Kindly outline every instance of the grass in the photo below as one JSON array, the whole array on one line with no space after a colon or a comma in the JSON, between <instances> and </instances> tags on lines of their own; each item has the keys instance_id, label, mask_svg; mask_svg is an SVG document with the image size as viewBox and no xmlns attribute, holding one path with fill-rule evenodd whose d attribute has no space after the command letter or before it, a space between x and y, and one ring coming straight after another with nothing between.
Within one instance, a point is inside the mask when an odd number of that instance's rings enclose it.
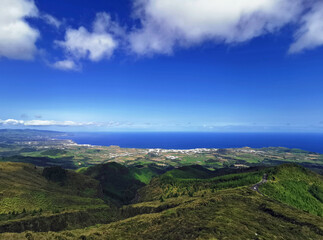
<instances>
[{"instance_id":1,"label":"grass","mask_svg":"<svg viewBox=\"0 0 323 240\"><path fill-rule=\"evenodd\" d=\"M265 198L248 188L232 189L224 190L208 195L203 198L199 197L181 197L169 199L162 203L158 201L137 204L126 207L125 212L137 211L137 215L123 220L88 228L56 233L52 232L48 233L29 233L36 239L104 239L112 240L117 239L168 239L172 240L179 239L187 240L196 239L271 239L291 239L295 240L312 239L322 239L322 234L323 223L320 217L310 215L302 211L282 205L269 199ZM7 233L0 235L0 239L23 239L27 233L17 234Z\"/></svg>"},{"instance_id":2,"label":"grass","mask_svg":"<svg viewBox=\"0 0 323 240\"><path fill-rule=\"evenodd\" d=\"M94 207L107 207L102 200L98 198L99 188L98 182L85 176L68 171L65 185L63 186L57 183L49 181L41 175L43 170L30 164L18 163L0 163L0 214L7 214L11 212L21 213L24 211L32 212L40 209L44 212L50 212L61 209L77 210Z\"/></svg>"},{"instance_id":3,"label":"grass","mask_svg":"<svg viewBox=\"0 0 323 240\"><path fill-rule=\"evenodd\" d=\"M43 176L43 170L30 164L16 163L0 163L0 232L9 231L35 230L44 232L0 233L0 239L38 239L173 239L318 239L323 239L322 203L323 197L323 177L295 164L287 164L276 167L256 167L248 169L220 169L212 171L197 165L180 167L170 170L165 173L165 169L156 165L140 165L126 167L116 163L111 163L84 168L78 172L66 171L66 180L55 182L46 180ZM264 196L251 189L252 185L258 183L266 173L269 181L259 187ZM118 204L119 208L107 205L100 197ZM137 203L133 204L134 198Z\"/></svg>"},{"instance_id":4,"label":"grass","mask_svg":"<svg viewBox=\"0 0 323 240\"><path fill-rule=\"evenodd\" d=\"M157 176L161 173L164 172L163 170L155 166L156 165L148 164L150 165L145 165L141 167L135 167L137 166L131 167L130 168L130 174L137 180L145 184L149 184L152 178Z\"/></svg>"},{"instance_id":5,"label":"grass","mask_svg":"<svg viewBox=\"0 0 323 240\"><path fill-rule=\"evenodd\" d=\"M260 188L263 193L279 201L319 216L323 216L323 177L308 170L302 167L292 164L293 165L282 165L278 167L273 171L269 174L269 182L261 186Z\"/></svg>"},{"instance_id":6,"label":"grass","mask_svg":"<svg viewBox=\"0 0 323 240\"><path fill-rule=\"evenodd\" d=\"M93 166L88 168L83 171L83 174L100 181L105 199L114 203L118 205L128 203L134 198L137 190L141 187L145 185L145 184L138 180L137 180L132 171L128 168L122 165L115 163L108 163L101 165Z\"/></svg>"},{"instance_id":7,"label":"grass","mask_svg":"<svg viewBox=\"0 0 323 240\"><path fill-rule=\"evenodd\" d=\"M247 163L258 163L262 161L264 159L258 156L256 156L252 154L242 154L238 156L232 156L233 159L238 160L242 160L246 162Z\"/></svg>"},{"instance_id":8,"label":"grass","mask_svg":"<svg viewBox=\"0 0 323 240\"><path fill-rule=\"evenodd\" d=\"M174 169L167 172L162 176L167 177L182 179L187 179L198 178L196 179L203 178L208 178L213 176L214 174L214 172L207 169L199 165L193 165L189 166L186 166Z\"/></svg>"},{"instance_id":9,"label":"grass","mask_svg":"<svg viewBox=\"0 0 323 240\"><path fill-rule=\"evenodd\" d=\"M181 164L186 165L190 165L195 164L199 162L200 163L205 163L203 162L207 159L206 158L203 154L202 156L198 155L196 156L184 156L181 160Z\"/></svg>"},{"instance_id":10,"label":"grass","mask_svg":"<svg viewBox=\"0 0 323 240\"><path fill-rule=\"evenodd\" d=\"M99 223L107 223L119 219L118 213L114 208L109 206L100 198L101 192L99 182L87 176L70 171L66 171L66 177L63 182L55 182L47 180L43 175L43 169L35 167L34 165L22 163L10 163L0 163L0 232L9 231L20 232L25 230L44 231L58 231L66 229L82 228Z\"/></svg>"},{"instance_id":11,"label":"grass","mask_svg":"<svg viewBox=\"0 0 323 240\"><path fill-rule=\"evenodd\" d=\"M68 169L77 169L78 167L73 159L73 156L65 157L52 157L39 155L33 156L13 155L15 156L8 156L0 157L0 162L9 162L26 163L30 163L36 165L36 166L45 167L56 165L58 165ZM31 155L35 155L33 152Z\"/></svg>"},{"instance_id":12,"label":"grass","mask_svg":"<svg viewBox=\"0 0 323 240\"><path fill-rule=\"evenodd\" d=\"M187 167L172 170L152 180L150 184L138 190L140 201L150 201L160 199L165 199L174 197L203 195L205 193L217 191L225 189L239 187L254 184L260 181L264 173L262 170L250 172L230 174L214 177L221 174L221 172L214 171L210 171L200 166L191 166Z\"/></svg>"}]
</instances>

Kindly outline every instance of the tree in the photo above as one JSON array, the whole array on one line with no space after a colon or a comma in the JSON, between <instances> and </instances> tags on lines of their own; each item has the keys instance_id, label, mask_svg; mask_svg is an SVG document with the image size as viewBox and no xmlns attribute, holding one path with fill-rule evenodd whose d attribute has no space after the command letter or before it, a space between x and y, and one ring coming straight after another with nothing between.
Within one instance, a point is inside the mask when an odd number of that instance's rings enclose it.
<instances>
[{"instance_id":1,"label":"tree","mask_svg":"<svg viewBox=\"0 0 323 240\"><path fill-rule=\"evenodd\" d=\"M42 175L49 181L57 182L61 184L62 185L64 185L67 179L67 174L66 170L59 166L53 166L55 167L50 167L44 168Z\"/></svg>"}]
</instances>

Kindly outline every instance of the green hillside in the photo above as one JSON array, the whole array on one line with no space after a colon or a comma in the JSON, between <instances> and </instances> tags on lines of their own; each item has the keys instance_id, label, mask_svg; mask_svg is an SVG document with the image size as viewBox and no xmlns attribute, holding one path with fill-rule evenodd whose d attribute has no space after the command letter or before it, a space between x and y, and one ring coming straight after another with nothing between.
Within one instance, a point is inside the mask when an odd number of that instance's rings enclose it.
<instances>
[{"instance_id":1,"label":"green hillside","mask_svg":"<svg viewBox=\"0 0 323 240\"><path fill-rule=\"evenodd\" d=\"M89 176L99 181L102 187L104 196L106 201L111 202L118 205L127 204L131 202L136 196L137 190L149 183L152 178L161 174L165 172L163 169L153 164L145 165L141 165L131 166L127 167L117 163L110 163L93 166L86 168L80 170L79 173Z\"/></svg>"},{"instance_id":2,"label":"green hillside","mask_svg":"<svg viewBox=\"0 0 323 240\"><path fill-rule=\"evenodd\" d=\"M145 184L149 184L152 178L153 178L162 174L166 172L166 169L162 167L158 166L154 164L148 164L144 165L141 165L129 166L130 174L132 176L136 179Z\"/></svg>"},{"instance_id":3,"label":"green hillside","mask_svg":"<svg viewBox=\"0 0 323 240\"><path fill-rule=\"evenodd\" d=\"M293 164L288 165L282 165L273 169L275 171L271 171L268 176L268 182L260 187L261 192L270 197L279 201L319 216L323 217L323 179L322 175L317 174L307 169Z\"/></svg>"},{"instance_id":4,"label":"green hillside","mask_svg":"<svg viewBox=\"0 0 323 240\"><path fill-rule=\"evenodd\" d=\"M183 196L166 199L162 202L159 200L135 204L123 207L122 212L129 217L124 220L118 221L108 224L85 229L81 229L56 233L34 233L12 234L9 233L0 235L0 239L16 239L23 238L28 234L36 239L107 239L111 240L118 239L205 239L291 239L323 239L323 223L322 218L288 206L272 200L252 190L248 187L240 187L213 192L208 192L203 197L198 194L192 197L188 196Z\"/></svg>"},{"instance_id":5,"label":"green hillside","mask_svg":"<svg viewBox=\"0 0 323 240\"><path fill-rule=\"evenodd\" d=\"M295 164L287 164L274 167L258 167L242 169L220 169L212 171L195 165L166 170L162 167L151 165L124 166L116 163L111 163L84 168L77 173L57 167L38 169L29 164L1 163L0 168L1 209L6 209L0 216L0 239L113 239L234 239L323 239L322 202L322 176ZM42 226L42 222L59 222L54 227ZM38 229L28 228L29 224L38 226ZM114 207L111 203L115 203L119 207Z\"/></svg>"},{"instance_id":6,"label":"green hillside","mask_svg":"<svg viewBox=\"0 0 323 240\"><path fill-rule=\"evenodd\" d=\"M150 201L160 199L164 199L182 196L202 196L209 192L213 193L220 190L254 184L260 181L264 173L264 170L259 170L256 168L251 171L249 169L241 172L241 170L233 170L225 171L221 170L217 171L210 171L202 167L192 166L188 166L172 170L152 180L150 184L138 190L138 201Z\"/></svg>"},{"instance_id":7,"label":"green hillside","mask_svg":"<svg viewBox=\"0 0 323 240\"><path fill-rule=\"evenodd\" d=\"M122 165L115 163L109 163L90 167L81 172L84 174L98 180L101 184L104 196L106 201L110 201L118 205L128 203L135 197L136 191L140 188L145 185L145 184L135 178L130 170L126 167Z\"/></svg>"},{"instance_id":8,"label":"green hillside","mask_svg":"<svg viewBox=\"0 0 323 240\"><path fill-rule=\"evenodd\" d=\"M70 169L77 169L77 165L76 167L74 160L73 162L73 156L57 158L45 156L30 156L14 155L12 156L7 156L1 157L0 155L0 162L11 162L24 163L28 163L33 164L40 167L47 167L55 165L57 165Z\"/></svg>"},{"instance_id":9,"label":"green hillside","mask_svg":"<svg viewBox=\"0 0 323 240\"><path fill-rule=\"evenodd\" d=\"M215 175L215 171L211 171L199 165L191 165L189 166L185 166L173 169L164 174L164 176L169 176L169 177L185 179L190 179L194 178L199 179L207 178L211 177Z\"/></svg>"},{"instance_id":10,"label":"green hillside","mask_svg":"<svg viewBox=\"0 0 323 240\"><path fill-rule=\"evenodd\" d=\"M11 229L15 231L25 230L30 228L23 226L35 221L37 222L42 218L44 222L48 221L48 228L43 228L51 230L51 222L56 222L55 218L61 218L61 226L57 227L59 229L65 229L69 227L85 226L101 222L109 222L104 220L110 213L110 207L105 204L100 198L102 194L100 185L97 181L89 177L70 171L63 170L64 175L60 180L55 176L55 172L59 167L44 169L35 167L34 165L21 163L0 163L0 232ZM80 214L88 217L88 221L82 222L74 216ZM51 174L51 178L43 175L47 169ZM36 226L31 226L30 229L36 229ZM17 226L22 225L22 227Z\"/></svg>"}]
</instances>

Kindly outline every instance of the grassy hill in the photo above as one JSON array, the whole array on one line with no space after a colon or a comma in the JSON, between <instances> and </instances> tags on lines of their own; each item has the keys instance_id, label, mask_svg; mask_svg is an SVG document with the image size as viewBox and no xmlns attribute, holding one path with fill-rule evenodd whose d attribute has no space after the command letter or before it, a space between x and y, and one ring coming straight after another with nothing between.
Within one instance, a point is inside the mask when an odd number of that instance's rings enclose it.
<instances>
[{"instance_id":1,"label":"grassy hill","mask_svg":"<svg viewBox=\"0 0 323 240\"><path fill-rule=\"evenodd\" d=\"M95 204L100 204L103 202L97 199L100 193L99 184L96 180L80 174L77 174L72 171L66 171L66 182L63 187L56 183L48 180L42 175L43 169L35 167L34 165L21 163L5 163L0 163L0 192L1 196L0 205L0 213L6 213L10 211L16 211L20 212L24 209L31 211L41 207L43 211L50 210L55 210L61 208L68 207L73 209L83 205L87 205L89 201Z\"/></svg>"},{"instance_id":2,"label":"grassy hill","mask_svg":"<svg viewBox=\"0 0 323 240\"><path fill-rule=\"evenodd\" d=\"M98 180L101 184L105 198L106 200L118 205L127 204L136 197L137 190L149 183L152 178L164 172L162 169L154 165L140 165L127 167L113 162L110 163L93 166L83 169L79 172L83 174L91 177Z\"/></svg>"},{"instance_id":3,"label":"grassy hill","mask_svg":"<svg viewBox=\"0 0 323 240\"><path fill-rule=\"evenodd\" d=\"M118 239L195 239L284 239L323 239L323 222L321 217L311 214L262 195L251 189L252 183L224 189L220 188L213 192L212 189L199 189L193 196L185 195L167 198L162 201L156 200L124 206L120 210L126 219L103 225L69 231L45 233L35 233L27 232L20 234L14 234L8 233L0 235L0 239L22 239L28 235L36 239L107 239L111 240ZM224 182L231 181L234 174L230 174L229 177L219 176ZM260 176L264 171L278 173L280 169L271 168L266 170L261 170ZM281 167L287 170L293 170L294 166L289 165ZM207 180L214 181L214 177ZM254 174L250 172L241 174Z\"/></svg>"},{"instance_id":4,"label":"grassy hill","mask_svg":"<svg viewBox=\"0 0 323 240\"><path fill-rule=\"evenodd\" d=\"M323 176L315 173L303 167L293 164L289 164L287 165L282 165L273 169L273 171L269 172L268 178L268 182L260 187L261 192L270 197L279 201L319 216L323 217Z\"/></svg>"},{"instance_id":5,"label":"grassy hill","mask_svg":"<svg viewBox=\"0 0 323 240\"><path fill-rule=\"evenodd\" d=\"M168 170L167 169L154 164L147 164L143 165L140 165L128 166L131 176L132 176L139 181L145 184L149 184L151 180L151 179L164 173Z\"/></svg>"},{"instance_id":6,"label":"grassy hill","mask_svg":"<svg viewBox=\"0 0 323 240\"><path fill-rule=\"evenodd\" d=\"M59 217L61 226L57 226L57 229L63 229L90 225L101 222L108 222L102 220L110 214L111 210L100 198L102 194L99 182L87 176L70 171L64 170L65 176L63 181L53 181L55 178L50 179L43 175L44 170L33 165L22 163L18 163L0 162L0 233L7 230L17 231L29 229L36 230L36 226L26 227L32 222L39 222L39 218L48 223L44 229L48 231ZM89 222L86 220L82 222L78 218L80 214L88 217ZM103 212L107 213L101 214Z\"/></svg>"},{"instance_id":7,"label":"grassy hill","mask_svg":"<svg viewBox=\"0 0 323 240\"><path fill-rule=\"evenodd\" d=\"M55 165L57 165L70 169L77 169L78 167L74 161L73 160L73 156L56 158L45 156L34 156L36 157L30 156L15 155L11 156L6 156L0 157L0 162L11 162L24 163L28 163L41 167L47 167Z\"/></svg>"},{"instance_id":8,"label":"grassy hill","mask_svg":"<svg viewBox=\"0 0 323 240\"><path fill-rule=\"evenodd\" d=\"M210 171L200 166L187 166L172 170L152 180L150 184L138 190L138 201L150 201L159 199L162 200L169 198L183 196L194 196L198 195L202 196L209 192L213 193L220 190L254 184L260 181L265 171L257 168L245 170L226 170Z\"/></svg>"},{"instance_id":9,"label":"grassy hill","mask_svg":"<svg viewBox=\"0 0 323 240\"><path fill-rule=\"evenodd\" d=\"M0 234L0 239L128 239L255 239L323 239L322 202L322 188L323 180L321 176L295 164L289 164L273 167L259 167L244 169L222 169L211 171L200 166L193 165L167 170L154 165L125 167L116 163L111 163L85 168L79 173L66 171L67 177L62 176L65 170L58 168L52 168L48 170L35 169L34 165L12 163L4 164L0 171L0 189L5 190L4 186L12 181L17 182L12 191L20 191L20 195L35 192L47 192L44 202L65 199L60 202L55 202L54 206L61 206L59 216L69 219L64 214L68 212L61 208L67 208L79 213L85 210L106 206L108 210L101 213L93 212L86 212L93 223L95 217L105 215L109 223L85 228L79 225L77 230L77 219L82 222L85 215L71 216L70 224L51 232L38 232L8 233ZM103 198L119 203L119 208L108 207L100 198L99 180L102 186ZM11 170L22 177L26 176L20 183L15 180L16 175L12 173L11 180L4 180ZM55 215L50 207L43 205L48 215L42 213L46 220L51 216ZM33 200L27 212L41 204ZM20 202L15 209L28 202L26 198L21 198ZM2 219L3 226L12 220ZM259 192L254 190L257 183L259 187ZM267 179L262 184L258 183L263 179ZM12 219L21 223L22 219ZM15 199L14 192L10 199ZM6 191L6 197L11 195ZM137 203L129 204L131 200Z\"/></svg>"},{"instance_id":10,"label":"grassy hill","mask_svg":"<svg viewBox=\"0 0 323 240\"><path fill-rule=\"evenodd\" d=\"M128 203L135 197L136 191L140 188L145 185L145 184L136 179L128 168L122 165L115 163L109 163L90 167L82 171L82 174L89 176L100 181L105 199L106 201L110 201L118 205Z\"/></svg>"},{"instance_id":11,"label":"grassy hill","mask_svg":"<svg viewBox=\"0 0 323 240\"><path fill-rule=\"evenodd\" d=\"M191 165L189 166L185 166L173 169L164 174L164 176L173 177L173 178L190 179L194 178L199 179L208 178L214 176L214 171L211 171L199 165Z\"/></svg>"}]
</instances>

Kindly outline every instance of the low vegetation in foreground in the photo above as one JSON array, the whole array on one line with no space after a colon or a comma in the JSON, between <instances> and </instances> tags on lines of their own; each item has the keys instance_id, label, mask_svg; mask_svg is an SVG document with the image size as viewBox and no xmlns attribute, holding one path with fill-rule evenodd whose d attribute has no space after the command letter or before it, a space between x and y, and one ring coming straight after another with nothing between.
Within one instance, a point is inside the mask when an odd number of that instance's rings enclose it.
<instances>
[{"instance_id":1,"label":"low vegetation in foreground","mask_svg":"<svg viewBox=\"0 0 323 240\"><path fill-rule=\"evenodd\" d=\"M189 239L269 239L323 239L323 176L323 155L297 149L277 148L263 148L169 150L159 149L125 149L114 146L105 147L76 144L69 140L60 140L56 138L66 137L65 133L27 130L0 130L0 239L26 239L30 240L45 239L65 240L80 239L105 239L109 240L132 239Z\"/></svg>"},{"instance_id":2,"label":"low vegetation in foreground","mask_svg":"<svg viewBox=\"0 0 323 240\"><path fill-rule=\"evenodd\" d=\"M154 239L323 239L323 204L322 200L323 180L322 176L296 164L285 164L274 167L257 167L241 169L230 168L214 170L210 170L198 165L187 166L165 170L153 165L145 165L126 167L115 162L91 167L76 172L58 167L41 168L30 164L5 162L0 164L0 204L1 208L0 223L0 239ZM265 176L267 180L259 184Z\"/></svg>"}]
</instances>

